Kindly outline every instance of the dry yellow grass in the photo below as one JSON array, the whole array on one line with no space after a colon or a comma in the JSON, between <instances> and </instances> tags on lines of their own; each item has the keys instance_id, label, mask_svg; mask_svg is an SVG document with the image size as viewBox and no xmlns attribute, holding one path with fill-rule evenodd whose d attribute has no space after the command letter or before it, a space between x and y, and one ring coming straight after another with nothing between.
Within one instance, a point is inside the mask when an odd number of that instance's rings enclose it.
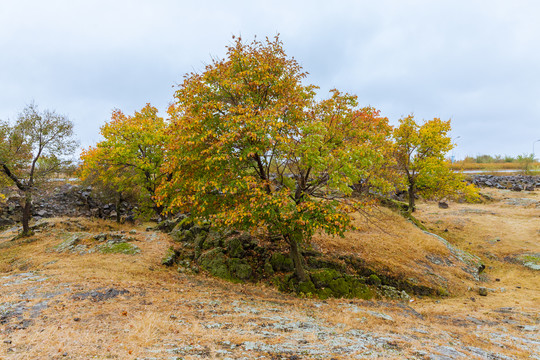
<instances>
[{"instance_id":1,"label":"dry yellow grass","mask_svg":"<svg viewBox=\"0 0 540 360\"><path fill-rule=\"evenodd\" d=\"M457 161L450 165L453 170L480 170L487 171L506 170L510 170L523 171L523 164L518 162L494 163L481 163L461 162ZM540 163L536 162L530 165L530 169L536 169L540 168Z\"/></svg>"},{"instance_id":2,"label":"dry yellow grass","mask_svg":"<svg viewBox=\"0 0 540 360\"><path fill-rule=\"evenodd\" d=\"M439 209L436 203L420 202L416 215L431 231L442 235L454 244L481 257L488 267L482 281L478 283L465 276L458 266L439 266L430 263L433 272L448 279L448 287L455 295L448 298L415 298L408 305L391 302L332 299L325 301L295 298L264 284L234 284L202 275L184 275L160 265L161 257L172 242L167 235L145 231L143 227L136 227L135 244L142 249L139 255L58 253L50 250L61 241L59 232L71 230L73 220L54 219L55 227L32 238L6 243L7 233L0 234L0 307L25 303L24 319L33 321L27 328L9 330L8 326L20 324L18 319L12 319L0 324L0 340L11 343L0 343L0 359L70 359L111 358L122 359L219 357L218 349L230 351L233 356L272 358L270 353L247 351L242 344L260 343L275 347L299 338L298 348L326 341L317 334L322 332L337 339L349 336L351 330L393 339L388 349L368 348L386 358L418 358L418 350L431 355L435 346L470 346L517 358L526 358L537 351L511 339L532 336L515 325L538 326L540 308L539 273L504 259L522 253L539 252L540 208L535 205L514 205L540 200L540 192L520 193L486 190L494 200L484 204L451 204L449 209ZM433 237L425 234L400 216L383 209L373 213L369 220L359 216L355 221L359 229L344 238L316 236L314 246L327 253L356 254L373 268L424 283L435 281L425 270L426 255L448 256L448 249ZM75 219L88 232L129 231L131 227L110 222ZM90 298L79 299L73 295L110 289L130 291L105 301L94 301ZM22 273L31 273L36 277L17 284L12 282ZM319 327L312 330L287 325L310 322ZM477 296L478 285L492 289L487 297ZM36 317L31 317L32 309L44 302L48 302ZM335 352L330 357L347 360L348 355ZM507 314L496 310L512 306ZM379 313L390 316L391 320L381 317Z\"/></svg>"}]
</instances>

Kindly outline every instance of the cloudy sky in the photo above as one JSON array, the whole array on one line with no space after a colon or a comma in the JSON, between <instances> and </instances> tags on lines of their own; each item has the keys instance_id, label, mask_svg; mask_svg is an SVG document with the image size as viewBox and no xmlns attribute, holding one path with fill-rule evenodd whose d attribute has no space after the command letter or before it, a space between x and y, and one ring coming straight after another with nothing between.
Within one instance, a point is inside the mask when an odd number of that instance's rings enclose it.
<instances>
[{"instance_id":1,"label":"cloudy sky","mask_svg":"<svg viewBox=\"0 0 540 360\"><path fill-rule=\"evenodd\" d=\"M149 102L158 107L164 116L167 105L173 98L173 86L182 81L184 73L202 70L212 57L223 57L233 35L240 35L247 40L280 34L288 55L295 57L309 73L309 82L319 85L322 97L332 88L357 94L361 104L375 106L395 125L400 117L412 113L419 119L438 117L452 120L453 136L456 140L455 156L487 154L515 155L532 152L533 142L540 139L540 3L534 0L448 1L418 0L282 1L80 0L0 0L0 119L13 121L25 105L33 101L42 109L53 109L70 117L74 122L82 147L87 147L100 140L99 129L109 118L114 107L131 114ZM536 155L540 153L539 141L536 145Z\"/></svg>"}]
</instances>

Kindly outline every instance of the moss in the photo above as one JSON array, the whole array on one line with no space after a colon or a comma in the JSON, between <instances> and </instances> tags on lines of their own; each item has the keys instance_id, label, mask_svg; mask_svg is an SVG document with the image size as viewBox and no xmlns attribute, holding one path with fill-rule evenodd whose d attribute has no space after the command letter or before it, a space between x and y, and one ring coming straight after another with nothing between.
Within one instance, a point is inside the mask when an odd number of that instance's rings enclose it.
<instances>
[{"instance_id":1,"label":"moss","mask_svg":"<svg viewBox=\"0 0 540 360\"><path fill-rule=\"evenodd\" d=\"M264 264L264 271L267 275L271 276L275 273L271 263L267 260Z\"/></svg>"},{"instance_id":2,"label":"moss","mask_svg":"<svg viewBox=\"0 0 540 360\"><path fill-rule=\"evenodd\" d=\"M368 278L368 283L375 286L380 286L382 283L381 279L375 274L371 274Z\"/></svg>"},{"instance_id":3,"label":"moss","mask_svg":"<svg viewBox=\"0 0 540 360\"><path fill-rule=\"evenodd\" d=\"M446 297L450 296L450 294L448 290L446 288L442 287L438 287L437 290L437 295L441 296Z\"/></svg>"},{"instance_id":4,"label":"moss","mask_svg":"<svg viewBox=\"0 0 540 360\"><path fill-rule=\"evenodd\" d=\"M245 259L232 258L228 260L228 265L229 271L232 277L244 281L248 280L252 277L253 271L251 267Z\"/></svg>"},{"instance_id":5,"label":"moss","mask_svg":"<svg viewBox=\"0 0 540 360\"><path fill-rule=\"evenodd\" d=\"M239 238L234 238L230 239L227 245L228 252L229 256L237 258L240 258L244 256L245 252L243 246L242 240Z\"/></svg>"},{"instance_id":6,"label":"moss","mask_svg":"<svg viewBox=\"0 0 540 360\"><path fill-rule=\"evenodd\" d=\"M296 288L298 293L301 294L312 295L317 293L317 289L316 289L314 284L310 281L306 281L304 282L299 282Z\"/></svg>"},{"instance_id":7,"label":"moss","mask_svg":"<svg viewBox=\"0 0 540 360\"><path fill-rule=\"evenodd\" d=\"M311 278L315 285L319 288L329 287L330 286L330 282L340 277L342 275L333 269L323 269L318 271L311 273Z\"/></svg>"},{"instance_id":8,"label":"moss","mask_svg":"<svg viewBox=\"0 0 540 360\"><path fill-rule=\"evenodd\" d=\"M136 254L140 252L140 249L136 246L126 242L120 242L118 243L107 243L103 245L99 246L99 251L104 254L115 253L120 253L125 254L132 255Z\"/></svg>"},{"instance_id":9,"label":"moss","mask_svg":"<svg viewBox=\"0 0 540 360\"><path fill-rule=\"evenodd\" d=\"M308 257L307 259L307 263L310 268L315 269L333 269L337 270L341 272L345 272L346 271L346 267L342 264L338 262L322 259L315 257Z\"/></svg>"},{"instance_id":10,"label":"moss","mask_svg":"<svg viewBox=\"0 0 540 360\"><path fill-rule=\"evenodd\" d=\"M540 256L534 255L525 255L521 257L522 261L527 262L529 262L535 264L540 265Z\"/></svg>"},{"instance_id":11,"label":"moss","mask_svg":"<svg viewBox=\"0 0 540 360\"><path fill-rule=\"evenodd\" d=\"M357 280L355 280L352 285L351 288L350 293L350 297L355 298L357 298L367 300L373 298L374 294L372 290L366 285Z\"/></svg>"},{"instance_id":12,"label":"moss","mask_svg":"<svg viewBox=\"0 0 540 360\"><path fill-rule=\"evenodd\" d=\"M172 266L177 260L179 254L172 246L170 247L169 247L166 253L161 262L162 264L163 265L168 266Z\"/></svg>"},{"instance_id":13,"label":"moss","mask_svg":"<svg viewBox=\"0 0 540 360\"><path fill-rule=\"evenodd\" d=\"M202 250L207 250L218 247L222 247L223 246L223 242L222 237L217 234L213 232L202 232L198 235L201 236L206 233L207 234L203 245L202 246Z\"/></svg>"},{"instance_id":14,"label":"moss","mask_svg":"<svg viewBox=\"0 0 540 360\"><path fill-rule=\"evenodd\" d=\"M345 278L341 277L330 281L330 282L329 286L333 293L334 297L345 297L349 295L350 289L350 283Z\"/></svg>"},{"instance_id":15,"label":"moss","mask_svg":"<svg viewBox=\"0 0 540 360\"><path fill-rule=\"evenodd\" d=\"M199 258L199 263L201 267L209 272L213 275L221 278L228 279L232 279L226 262L226 258L221 248L215 248L203 254Z\"/></svg>"},{"instance_id":16,"label":"moss","mask_svg":"<svg viewBox=\"0 0 540 360\"><path fill-rule=\"evenodd\" d=\"M270 262L274 270L275 271L280 272L285 272L292 271L294 268L293 262L291 258L290 257L280 253L273 253L270 259Z\"/></svg>"},{"instance_id":17,"label":"moss","mask_svg":"<svg viewBox=\"0 0 540 360\"><path fill-rule=\"evenodd\" d=\"M320 289L317 289L317 297L323 300L327 299L331 297L334 297L334 295L331 289L329 288L324 288Z\"/></svg>"}]
</instances>

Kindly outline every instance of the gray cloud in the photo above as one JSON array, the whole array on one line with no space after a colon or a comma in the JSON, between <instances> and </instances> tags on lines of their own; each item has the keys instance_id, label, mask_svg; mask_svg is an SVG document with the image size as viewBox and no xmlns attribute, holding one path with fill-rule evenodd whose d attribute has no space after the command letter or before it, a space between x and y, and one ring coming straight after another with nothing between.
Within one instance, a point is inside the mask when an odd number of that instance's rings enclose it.
<instances>
[{"instance_id":1,"label":"gray cloud","mask_svg":"<svg viewBox=\"0 0 540 360\"><path fill-rule=\"evenodd\" d=\"M540 50L540 25L535 18L540 9L535 1L455 1L451 2L415 1L261 1L151 1L21 1L5 1L0 7L0 47L4 55L0 58L0 119L14 118L27 102L34 100L43 108L51 108L69 115L74 121L83 146L87 147L99 140L99 127L107 121L114 107L131 114L149 101L164 111L173 94L172 85L181 82L184 73L202 70L212 57L222 57L233 35L240 35L247 40L280 34L288 54L295 57L310 74L308 81L320 86L322 96L333 87L357 94L361 103L376 107L395 124L400 116L413 113L420 119L438 117L452 119L454 136L460 136L456 156L474 155L482 153L515 155L531 151L533 141L540 138Z\"/></svg>"}]
</instances>

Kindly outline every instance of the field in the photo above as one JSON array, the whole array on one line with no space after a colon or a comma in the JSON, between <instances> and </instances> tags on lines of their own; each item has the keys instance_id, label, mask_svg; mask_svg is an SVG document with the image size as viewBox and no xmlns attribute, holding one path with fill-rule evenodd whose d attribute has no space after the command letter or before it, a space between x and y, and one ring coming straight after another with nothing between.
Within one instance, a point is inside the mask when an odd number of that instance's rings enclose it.
<instances>
[{"instance_id":1,"label":"field","mask_svg":"<svg viewBox=\"0 0 540 360\"><path fill-rule=\"evenodd\" d=\"M486 171L509 170L514 170L518 173L523 172L524 168L524 164L519 162L498 162L482 163L470 162L458 161L451 164L451 169L458 171L468 171L477 170ZM540 170L540 162L535 162L528 165L529 170L536 173Z\"/></svg>"},{"instance_id":2,"label":"field","mask_svg":"<svg viewBox=\"0 0 540 360\"><path fill-rule=\"evenodd\" d=\"M488 200L480 204L451 203L447 210L432 202L420 202L415 215L429 231L448 239L449 245L419 229L397 214L382 208L356 219L358 229L343 238L316 236L312 247L327 254L356 254L372 268L422 284L444 288L448 297L413 297L408 301L332 299L301 299L278 291L267 284L234 284L201 274L187 274L161 265L161 259L172 242L168 235L139 226L118 225L112 222L83 219L55 219L41 222L34 237L14 240L16 228L0 233L0 359L196 359L201 358L258 359L349 359L353 358L410 359L540 359L540 274L540 191L526 192L488 189L482 191ZM78 234L127 238L133 252L126 254L85 242L75 243ZM480 257L486 269L476 277L466 271L466 264L454 254L457 248ZM57 246L73 240L74 247Z\"/></svg>"}]
</instances>

